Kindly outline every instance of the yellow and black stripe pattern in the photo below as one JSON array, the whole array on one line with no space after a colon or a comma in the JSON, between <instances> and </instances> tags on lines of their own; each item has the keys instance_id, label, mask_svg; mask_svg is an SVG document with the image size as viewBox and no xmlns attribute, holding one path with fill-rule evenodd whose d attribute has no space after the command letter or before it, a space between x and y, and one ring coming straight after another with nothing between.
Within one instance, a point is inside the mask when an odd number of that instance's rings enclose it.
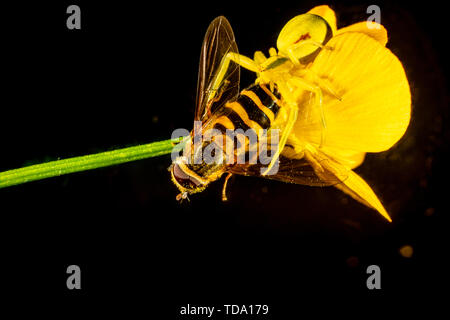
<instances>
[{"instance_id":1,"label":"yellow and black stripe pattern","mask_svg":"<svg viewBox=\"0 0 450 320\"><path fill-rule=\"evenodd\" d=\"M241 91L236 101L228 102L220 109L216 111L217 117L214 122L213 128L219 130L225 134L227 129L232 130L241 129L245 131L252 128L257 134L262 129L269 129L277 115L280 108L279 104L280 96L277 90L270 91L267 87L258 85L253 85Z\"/></svg>"},{"instance_id":2,"label":"yellow and black stripe pattern","mask_svg":"<svg viewBox=\"0 0 450 320\"><path fill-rule=\"evenodd\" d=\"M217 179L226 171L226 165L230 163L229 158L234 163L243 156L243 162L256 163L257 152L261 131L269 129L277 116L280 109L280 103L281 97L275 87L271 91L265 85L253 85L243 90L235 100L228 102L213 111L211 122L208 122L206 129L217 129L225 138L225 145L218 143L214 149L214 155L218 147L221 151L220 156L225 161L215 161L211 163L204 160L196 165L195 161L189 164L182 161L174 163L171 169L172 179L177 186L182 192L184 196L186 192L193 193L202 191L208 183ZM256 143L252 143L251 139L245 134L245 141L244 146L238 137L237 143L234 143L234 137L228 135L227 130L232 130L236 137L238 128L246 133L249 129L254 131L257 139ZM202 154L211 143L216 144L215 135L212 140L207 140L202 143ZM233 147L232 154L227 154L229 141ZM195 155L192 149L190 153L193 161ZM190 148L192 148L193 144L189 144Z\"/></svg>"}]
</instances>

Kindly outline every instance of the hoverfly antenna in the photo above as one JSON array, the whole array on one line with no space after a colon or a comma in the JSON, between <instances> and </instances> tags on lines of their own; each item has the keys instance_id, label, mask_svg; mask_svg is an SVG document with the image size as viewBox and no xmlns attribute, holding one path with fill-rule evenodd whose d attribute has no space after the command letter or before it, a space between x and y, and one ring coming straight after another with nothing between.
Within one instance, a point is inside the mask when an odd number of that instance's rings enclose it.
<instances>
[{"instance_id":1,"label":"hoverfly antenna","mask_svg":"<svg viewBox=\"0 0 450 320\"><path fill-rule=\"evenodd\" d=\"M188 197L188 192L186 191L183 192L182 192L176 196L176 200L181 202L180 203L184 202L182 201L186 199L189 201L191 200Z\"/></svg>"}]
</instances>

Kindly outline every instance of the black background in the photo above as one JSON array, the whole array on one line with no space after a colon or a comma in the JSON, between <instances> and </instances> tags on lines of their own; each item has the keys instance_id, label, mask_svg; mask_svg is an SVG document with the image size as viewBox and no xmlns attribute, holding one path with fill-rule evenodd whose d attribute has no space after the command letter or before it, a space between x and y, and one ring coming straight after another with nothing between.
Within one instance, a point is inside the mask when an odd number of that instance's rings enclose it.
<instances>
[{"instance_id":1,"label":"black background","mask_svg":"<svg viewBox=\"0 0 450 320\"><path fill-rule=\"evenodd\" d=\"M334 188L315 188L291 185L256 178L236 177L231 180L227 204L220 201L221 182L216 182L204 192L191 197L191 202L180 204L175 201L176 191L166 169L171 164L168 156L46 180L0 190L0 218L2 282L0 288L8 297L4 303L20 313L25 311L54 313L63 318L74 313L89 314L88 306L103 314L121 310L166 319L184 319L178 315L181 305L192 304L217 307L222 304L269 304L272 319L285 319L286 313L300 318L306 308L316 312L337 311L329 304L338 301L338 309L349 315L358 313L354 309L362 300L372 305L371 312L388 304L410 310L422 305L434 311L440 302L428 305L424 297L442 296L448 270L447 224L446 155L449 143L447 86L445 76L448 71L446 42L447 26L446 10L434 2L346 2L329 2L338 15L338 27L365 20L367 5L380 5L382 23L389 32L388 46L403 63L412 89L413 113L409 129L400 142L387 152L368 155L363 165L357 170L374 188L394 220L390 224L374 211L361 205ZM41 162L167 139L175 128L192 128L199 53L204 33L210 21L218 15L225 15L233 26L240 52L248 56L275 45L277 34L289 19L322 3L309 1L244 2L208 2L68 1L42 2L31 1L1 6L2 90L0 125L1 148L0 171ZM82 273L82 290L72 292L66 288L66 268L72 264L80 265ZM380 265L382 290L366 289L366 267L373 264ZM71 3L81 6L82 30L68 30L66 9ZM411 245L415 251L412 258L403 258L398 251L403 245ZM244 87L253 81L252 74L243 72L241 83ZM413 304L409 298L418 298L421 303Z\"/></svg>"}]
</instances>

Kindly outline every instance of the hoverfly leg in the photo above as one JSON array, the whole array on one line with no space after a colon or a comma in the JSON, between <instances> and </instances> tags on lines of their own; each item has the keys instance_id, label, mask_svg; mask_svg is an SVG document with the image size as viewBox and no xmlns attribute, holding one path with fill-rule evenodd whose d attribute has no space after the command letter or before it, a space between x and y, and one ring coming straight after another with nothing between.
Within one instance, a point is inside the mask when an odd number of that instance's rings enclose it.
<instances>
[{"instance_id":1,"label":"hoverfly leg","mask_svg":"<svg viewBox=\"0 0 450 320\"><path fill-rule=\"evenodd\" d=\"M225 179L222 191L222 201L224 201L224 202L228 200L226 195L226 191L227 185L229 178L233 175L230 173L229 172Z\"/></svg>"}]
</instances>

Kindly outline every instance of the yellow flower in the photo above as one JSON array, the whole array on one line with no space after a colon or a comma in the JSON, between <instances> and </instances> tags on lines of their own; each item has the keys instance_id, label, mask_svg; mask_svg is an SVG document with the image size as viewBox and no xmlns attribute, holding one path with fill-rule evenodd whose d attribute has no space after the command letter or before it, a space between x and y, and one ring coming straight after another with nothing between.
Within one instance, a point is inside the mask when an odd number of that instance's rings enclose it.
<instances>
[{"instance_id":1,"label":"yellow flower","mask_svg":"<svg viewBox=\"0 0 450 320\"><path fill-rule=\"evenodd\" d=\"M296 153L303 158L306 145L315 159L321 166L320 170L315 170L317 175L325 179L331 176L338 176L337 172L346 172L348 178L335 186L362 203L376 210L391 222L390 217L378 198L368 184L352 170L362 163L366 152L380 152L390 149L404 134L410 121L411 101L409 85L402 64L392 52L385 47L387 40L387 32L384 27L373 22L360 22L337 30L335 13L327 6L320 6L312 9L309 13L320 15L328 22L333 31L333 36L327 44L332 50L322 50L312 63L307 66L308 72L303 77L307 80L318 83L323 92L323 106L326 123L326 129L324 129L316 106L312 101L310 92L305 92L299 102L301 109L293 130L288 139L288 144L294 147L295 153L287 149L283 154L294 158ZM325 130L325 138L321 137L321 130Z\"/></svg>"}]
</instances>

